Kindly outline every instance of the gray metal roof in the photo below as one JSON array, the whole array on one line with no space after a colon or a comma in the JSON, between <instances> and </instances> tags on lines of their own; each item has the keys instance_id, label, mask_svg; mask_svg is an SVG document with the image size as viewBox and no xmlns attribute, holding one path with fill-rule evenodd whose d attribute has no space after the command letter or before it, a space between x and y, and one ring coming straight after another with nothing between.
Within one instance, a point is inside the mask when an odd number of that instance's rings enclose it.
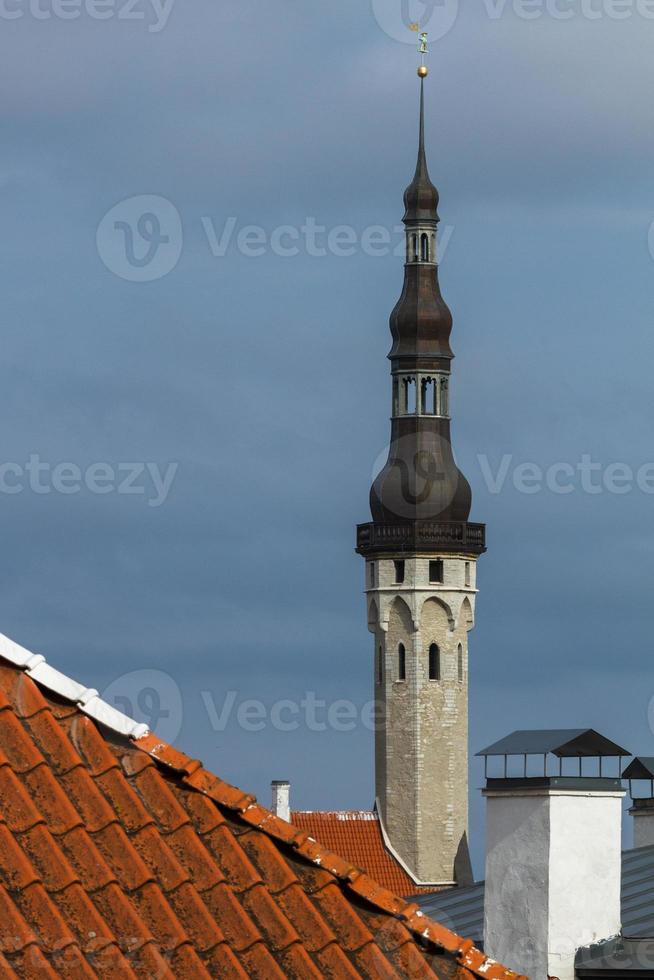
<instances>
[{"instance_id":1,"label":"gray metal roof","mask_svg":"<svg viewBox=\"0 0 654 980\"><path fill-rule=\"evenodd\" d=\"M622 773L622 778L633 779L650 779L654 778L654 757L644 757L635 757Z\"/></svg>"},{"instance_id":2,"label":"gray metal roof","mask_svg":"<svg viewBox=\"0 0 654 980\"><path fill-rule=\"evenodd\" d=\"M528 755L544 755L551 753L559 757L577 757L622 756L629 757L631 753L592 729L573 729L569 730L522 730L516 731L476 754L478 756Z\"/></svg>"},{"instance_id":3,"label":"gray metal roof","mask_svg":"<svg viewBox=\"0 0 654 980\"><path fill-rule=\"evenodd\" d=\"M408 901L417 903L425 914L462 936L472 938L479 947L483 942L484 897L485 883L481 881L467 887L450 889L435 893L424 893L411 897Z\"/></svg>"},{"instance_id":4,"label":"gray metal roof","mask_svg":"<svg viewBox=\"0 0 654 980\"><path fill-rule=\"evenodd\" d=\"M654 846L648 846L623 852L622 877L622 901L623 935L629 938L654 938Z\"/></svg>"},{"instance_id":5,"label":"gray metal roof","mask_svg":"<svg viewBox=\"0 0 654 980\"><path fill-rule=\"evenodd\" d=\"M607 980L614 978L641 977L654 977L654 942L646 939L626 939L619 937L609 941L591 946L578 952L575 961L575 973L580 978L601 978Z\"/></svg>"},{"instance_id":6,"label":"gray metal roof","mask_svg":"<svg viewBox=\"0 0 654 980\"><path fill-rule=\"evenodd\" d=\"M623 935L625 939L654 939L654 845L623 852L622 873L622 905ZM468 887L449 890L433 894L422 893L409 899L418 904L424 913L444 924L459 934L472 938L478 944L483 944L484 881Z\"/></svg>"}]
</instances>

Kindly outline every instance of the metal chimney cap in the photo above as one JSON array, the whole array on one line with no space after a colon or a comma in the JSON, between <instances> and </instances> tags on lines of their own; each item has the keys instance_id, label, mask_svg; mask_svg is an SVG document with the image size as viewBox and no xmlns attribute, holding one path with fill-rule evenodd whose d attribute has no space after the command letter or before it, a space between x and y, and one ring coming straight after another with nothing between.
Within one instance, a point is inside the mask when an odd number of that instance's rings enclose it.
<instances>
[{"instance_id":1,"label":"metal chimney cap","mask_svg":"<svg viewBox=\"0 0 654 980\"><path fill-rule=\"evenodd\" d=\"M575 757L629 757L631 753L592 729L565 729L563 730L518 730L478 752L476 756L541 755L552 754L560 758Z\"/></svg>"}]
</instances>

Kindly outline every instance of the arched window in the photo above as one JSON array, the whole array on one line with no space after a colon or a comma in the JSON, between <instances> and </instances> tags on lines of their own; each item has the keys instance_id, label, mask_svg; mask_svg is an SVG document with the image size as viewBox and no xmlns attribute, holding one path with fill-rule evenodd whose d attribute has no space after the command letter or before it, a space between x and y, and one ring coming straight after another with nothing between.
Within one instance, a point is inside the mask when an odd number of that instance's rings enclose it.
<instances>
[{"instance_id":1,"label":"arched window","mask_svg":"<svg viewBox=\"0 0 654 980\"><path fill-rule=\"evenodd\" d=\"M461 644L459 643L457 653L457 659L458 681L463 683L464 675L464 670L463 649Z\"/></svg>"},{"instance_id":2,"label":"arched window","mask_svg":"<svg viewBox=\"0 0 654 980\"><path fill-rule=\"evenodd\" d=\"M402 681L406 680L406 652L405 647L401 642L398 647L398 680Z\"/></svg>"},{"instance_id":3,"label":"arched window","mask_svg":"<svg viewBox=\"0 0 654 980\"><path fill-rule=\"evenodd\" d=\"M438 645L434 643L430 645L429 652L429 662L428 666L429 674L429 679L436 681L440 680L440 653Z\"/></svg>"},{"instance_id":4,"label":"arched window","mask_svg":"<svg viewBox=\"0 0 654 980\"><path fill-rule=\"evenodd\" d=\"M382 685L383 677L383 666L382 647L380 644L378 648L377 663L377 678L378 684Z\"/></svg>"},{"instance_id":5,"label":"arched window","mask_svg":"<svg viewBox=\"0 0 654 980\"><path fill-rule=\"evenodd\" d=\"M443 377L441 384L441 415L446 417L449 413L449 388L447 379Z\"/></svg>"},{"instance_id":6,"label":"arched window","mask_svg":"<svg viewBox=\"0 0 654 980\"><path fill-rule=\"evenodd\" d=\"M430 376L420 378L420 395L419 414L437 414L437 389L438 381Z\"/></svg>"},{"instance_id":7,"label":"arched window","mask_svg":"<svg viewBox=\"0 0 654 980\"><path fill-rule=\"evenodd\" d=\"M421 260L425 262L429 262L429 239L427 234L423 233L421 236Z\"/></svg>"},{"instance_id":8,"label":"arched window","mask_svg":"<svg viewBox=\"0 0 654 980\"><path fill-rule=\"evenodd\" d=\"M418 239L416 234L412 234L412 261L418 261Z\"/></svg>"}]
</instances>

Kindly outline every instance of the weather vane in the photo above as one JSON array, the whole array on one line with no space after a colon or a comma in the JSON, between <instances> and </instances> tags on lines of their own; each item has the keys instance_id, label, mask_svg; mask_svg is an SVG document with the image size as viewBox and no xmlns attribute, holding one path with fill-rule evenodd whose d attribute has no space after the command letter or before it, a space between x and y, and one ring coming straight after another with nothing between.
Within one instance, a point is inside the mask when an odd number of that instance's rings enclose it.
<instances>
[{"instance_id":1,"label":"weather vane","mask_svg":"<svg viewBox=\"0 0 654 980\"><path fill-rule=\"evenodd\" d=\"M427 43L428 33L423 31L419 33L419 38L418 51L421 57L421 63L417 70L418 75L422 78L426 77L428 73L428 69L425 63L425 55L429 53ZM410 29L417 33L420 29L420 24L413 22L415 23L410 24Z\"/></svg>"}]
</instances>

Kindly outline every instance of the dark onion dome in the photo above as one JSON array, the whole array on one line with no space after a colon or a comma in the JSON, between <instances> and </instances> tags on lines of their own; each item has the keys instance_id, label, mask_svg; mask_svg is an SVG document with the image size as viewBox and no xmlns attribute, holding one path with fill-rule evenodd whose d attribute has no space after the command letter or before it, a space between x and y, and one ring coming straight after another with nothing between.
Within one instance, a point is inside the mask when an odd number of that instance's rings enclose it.
<instances>
[{"instance_id":1,"label":"dark onion dome","mask_svg":"<svg viewBox=\"0 0 654 980\"><path fill-rule=\"evenodd\" d=\"M438 190L431 182L428 171L424 142L424 80L421 78L420 89L420 122L418 155L415 173L413 179L404 193L405 214L403 219L404 223L415 220L425 220L438 222L439 218L437 211L439 200Z\"/></svg>"},{"instance_id":2,"label":"dark onion dome","mask_svg":"<svg viewBox=\"0 0 654 980\"><path fill-rule=\"evenodd\" d=\"M402 293L390 317L390 328L394 344L389 354L390 359L408 355L444 357L450 359L454 356L449 343L452 326L452 315L440 292L437 265L408 264L405 269L405 275Z\"/></svg>"},{"instance_id":3,"label":"dark onion dome","mask_svg":"<svg viewBox=\"0 0 654 980\"><path fill-rule=\"evenodd\" d=\"M370 506L373 522L383 524L394 524L418 521L435 522L467 522L471 511L472 497L470 485L455 463L450 442L449 419L406 416L394 420L392 440L388 460L372 485L370 493Z\"/></svg>"}]
</instances>

